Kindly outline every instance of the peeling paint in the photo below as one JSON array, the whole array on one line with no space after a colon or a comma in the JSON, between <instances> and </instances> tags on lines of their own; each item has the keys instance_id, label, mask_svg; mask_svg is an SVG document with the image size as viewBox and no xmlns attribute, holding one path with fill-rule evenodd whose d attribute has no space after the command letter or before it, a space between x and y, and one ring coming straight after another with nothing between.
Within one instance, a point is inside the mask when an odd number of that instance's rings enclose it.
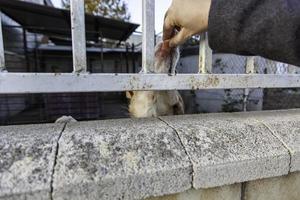
<instances>
[{"instance_id":1,"label":"peeling paint","mask_svg":"<svg viewBox=\"0 0 300 200\"><path fill-rule=\"evenodd\" d=\"M192 89L193 90L197 90L202 88L206 88L217 87L219 84L220 83L220 79L216 76L211 76L207 77L207 79L203 82L198 80L193 76L192 75L190 79L189 77L189 84Z\"/></svg>"}]
</instances>

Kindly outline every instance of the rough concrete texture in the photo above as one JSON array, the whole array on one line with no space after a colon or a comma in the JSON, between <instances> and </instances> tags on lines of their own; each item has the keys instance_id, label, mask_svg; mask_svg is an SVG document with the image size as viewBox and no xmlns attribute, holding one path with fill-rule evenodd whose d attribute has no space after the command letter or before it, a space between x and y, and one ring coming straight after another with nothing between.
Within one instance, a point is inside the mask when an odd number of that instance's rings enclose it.
<instances>
[{"instance_id":1,"label":"rough concrete texture","mask_svg":"<svg viewBox=\"0 0 300 200\"><path fill-rule=\"evenodd\" d=\"M122 120L100 121L68 124L59 142L59 151L57 163L54 176L54 199L76 200L77 199L131 199L142 199L151 196L157 196L181 192L191 188L192 176L191 178L192 171L191 164L175 132L165 124L157 119L139 120L126 119Z\"/></svg>"},{"instance_id":2,"label":"rough concrete texture","mask_svg":"<svg viewBox=\"0 0 300 200\"><path fill-rule=\"evenodd\" d=\"M300 146L300 110L290 111L260 112L232 114L218 114L183 116L164 117L160 119L132 119L69 123L65 129L63 124L0 127L0 200L29 199L74 200L85 199L89 200L100 199L137 199L174 194L179 194L163 197L167 199L203 199L208 200L221 199L226 196L235 199L235 190L239 190L239 186L223 186L232 184L285 175L292 171L300 171L300 165L299 150ZM300 196L297 192L299 185L299 174L295 174L279 179L262 180L265 188L260 187L260 181L246 184L250 200L267 198L262 194L251 197L250 192L258 189L271 193L272 188L283 187L290 188L291 198ZM201 190L191 190L193 187Z\"/></svg>"},{"instance_id":3,"label":"rough concrete texture","mask_svg":"<svg viewBox=\"0 0 300 200\"><path fill-rule=\"evenodd\" d=\"M0 199L5 199L9 200L18 199L50 199L51 185L51 180L55 157L56 147L59 136L63 129L64 124L56 124L54 125L40 125L18 126L14 126L0 127Z\"/></svg>"},{"instance_id":4,"label":"rough concrete texture","mask_svg":"<svg viewBox=\"0 0 300 200\"><path fill-rule=\"evenodd\" d=\"M293 172L300 171L300 110L285 110L281 111L257 112L245 114L239 114L248 118L254 116L261 122L270 129L270 130L282 143L289 151L291 155L290 171Z\"/></svg>"},{"instance_id":5,"label":"rough concrete texture","mask_svg":"<svg viewBox=\"0 0 300 200\"><path fill-rule=\"evenodd\" d=\"M189 156L193 164L194 176L194 180L193 184L196 189L214 187L263 178L279 176L287 174L289 170L289 163L290 157L287 150L270 132L268 128L251 118L242 118L233 114L211 114L207 115L196 115L177 117L167 117L161 118L167 123L176 129Z\"/></svg>"},{"instance_id":6,"label":"rough concrete texture","mask_svg":"<svg viewBox=\"0 0 300 200\"><path fill-rule=\"evenodd\" d=\"M207 189L191 190L186 191L179 194L163 196L164 197L157 197L146 199L149 200L241 200L241 184L234 184L234 185L218 187L216 188Z\"/></svg>"},{"instance_id":7,"label":"rough concrete texture","mask_svg":"<svg viewBox=\"0 0 300 200\"><path fill-rule=\"evenodd\" d=\"M244 199L247 200L299 200L300 198L300 173L298 172L299 173L294 173L287 175L289 176L284 176L276 178L275 178L253 181L246 184L245 195Z\"/></svg>"}]
</instances>

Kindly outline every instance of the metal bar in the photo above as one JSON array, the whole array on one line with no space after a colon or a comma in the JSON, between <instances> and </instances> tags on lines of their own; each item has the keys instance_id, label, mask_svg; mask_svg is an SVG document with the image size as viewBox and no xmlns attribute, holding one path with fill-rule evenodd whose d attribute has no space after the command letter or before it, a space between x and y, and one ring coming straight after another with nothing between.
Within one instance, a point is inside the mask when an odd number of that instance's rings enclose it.
<instances>
[{"instance_id":1,"label":"metal bar","mask_svg":"<svg viewBox=\"0 0 300 200\"><path fill-rule=\"evenodd\" d=\"M101 37L101 53L100 58L101 66L100 64L101 67L100 72L103 73L104 71L104 44L102 34Z\"/></svg>"},{"instance_id":2,"label":"metal bar","mask_svg":"<svg viewBox=\"0 0 300 200\"><path fill-rule=\"evenodd\" d=\"M3 39L2 24L1 17L2 13L0 11L0 72L5 70L5 57L4 48Z\"/></svg>"},{"instance_id":3,"label":"metal bar","mask_svg":"<svg viewBox=\"0 0 300 200\"><path fill-rule=\"evenodd\" d=\"M142 59L142 68L144 73L148 73L148 68L151 68L154 64L154 54L155 34L155 1L153 0L143 0L143 21L142 25L143 35L143 39L142 54L143 52Z\"/></svg>"},{"instance_id":4,"label":"metal bar","mask_svg":"<svg viewBox=\"0 0 300 200\"><path fill-rule=\"evenodd\" d=\"M28 47L27 32L25 28L23 28L22 31L23 39L23 43L24 53L26 61L26 68L27 72L31 72L31 68L29 58L28 51Z\"/></svg>"},{"instance_id":5,"label":"metal bar","mask_svg":"<svg viewBox=\"0 0 300 200\"><path fill-rule=\"evenodd\" d=\"M73 72L78 73L83 73L87 71L86 49L86 45L85 24L85 20L84 1L82 0L71 0L71 15L72 37L73 59Z\"/></svg>"},{"instance_id":6,"label":"metal bar","mask_svg":"<svg viewBox=\"0 0 300 200\"><path fill-rule=\"evenodd\" d=\"M68 73L70 74L28 73L0 73L0 94L25 93L51 93L74 92L109 92L135 90L187 90L210 89L231 89L254 88L293 88L300 87L300 75L294 74L284 74L286 75L272 74L267 75L259 74L183 74L179 74L174 76L170 76L166 74L89 74L85 73L79 74Z\"/></svg>"},{"instance_id":7,"label":"metal bar","mask_svg":"<svg viewBox=\"0 0 300 200\"><path fill-rule=\"evenodd\" d=\"M132 72L135 73L136 73L136 60L135 51L135 47L134 43L132 43L131 52L132 56L131 54L132 58L131 56L132 60Z\"/></svg>"},{"instance_id":8,"label":"metal bar","mask_svg":"<svg viewBox=\"0 0 300 200\"><path fill-rule=\"evenodd\" d=\"M208 37L207 33L204 33L200 35L200 39L199 56L199 73L205 74L210 73L212 73L212 51L209 46L208 41Z\"/></svg>"},{"instance_id":9,"label":"metal bar","mask_svg":"<svg viewBox=\"0 0 300 200\"><path fill-rule=\"evenodd\" d=\"M246 74L251 74L255 73L255 57L253 56L249 56L251 57L247 57L246 62Z\"/></svg>"},{"instance_id":10,"label":"metal bar","mask_svg":"<svg viewBox=\"0 0 300 200\"><path fill-rule=\"evenodd\" d=\"M126 51L125 55L126 69L126 73L130 73L129 70L129 48L127 43L126 46Z\"/></svg>"},{"instance_id":11,"label":"metal bar","mask_svg":"<svg viewBox=\"0 0 300 200\"><path fill-rule=\"evenodd\" d=\"M37 35L35 32L34 37L34 44L35 42L34 49L34 64L35 66L34 71L37 72L41 69L39 69L39 64L38 57L39 59L38 52L38 45L39 47L38 42Z\"/></svg>"},{"instance_id":12,"label":"metal bar","mask_svg":"<svg viewBox=\"0 0 300 200\"><path fill-rule=\"evenodd\" d=\"M252 57L247 57L246 60L246 74L251 74L255 73L255 57L251 56ZM245 88L244 90L243 107L244 112L248 111L247 110L247 106L250 92L250 89L249 88Z\"/></svg>"}]
</instances>

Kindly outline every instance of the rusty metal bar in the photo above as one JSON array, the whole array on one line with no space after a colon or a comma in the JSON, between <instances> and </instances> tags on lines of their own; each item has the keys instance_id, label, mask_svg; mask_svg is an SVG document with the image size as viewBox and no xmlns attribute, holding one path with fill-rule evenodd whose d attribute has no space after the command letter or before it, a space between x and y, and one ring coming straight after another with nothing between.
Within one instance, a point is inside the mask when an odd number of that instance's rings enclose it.
<instances>
[{"instance_id":1,"label":"rusty metal bar","mask_svg":"<svg viewBox=\"0 0 300 200\"><path fill-rule=\"evenodd\" d=\"M2 26L1 17L2 13L0 11L0 72L3 71L5 71L5 55L4 50L3 37Z\"/></svg>"},{"instance_id":2,"label":"rusty metal bar","mask_svg":"<svg viewBox=\"0 0 300 200\"><path fill-rule=\"evenodd\" d=\"M246 60L246 74L251 74L255 73L255 57L251 56L252 57L247 57ZM245 88L244 90L243 105L243 109L245 113L247 111L247 107L250 91L250 89L249 88Z\"/></svg>"},{"instance_id":3,"label":"rusty metal bar","mask_svg":"<svg viewBox=\"0 0 300 200\"><path fill-rule=\"evenodd\" d=\"M255 88L293 88L300 87L300 75L296 74L284 74L286 75L272 74L267 75L261 74L184 74L179 74L174 76L170 76L166 74L72 74L34 73L0 73L0 94L25 93L51 93L74 92L109 92L135 90L187 90L210 89L232 89Z\"/></svg>"},{"instance_id":4,"label":"rusty metal bar","mask_svg":"<svg viewBox=\"0 0 300 200\"><path fill-rule=\"evenodd\" d=\"M86 49L86 45L85 24L85 20L84 1L82 0L71 0L71 18L72 38L73 60L73 72L78 73L83 73L87 71L87 64Z\"/></svg>"},{"instance_id":5,"label":"rusty metal bar","mask_svg":"<svg viewBox=\"0 0 300 200\"><path fill-rule=\"evenodd\" d=\"M153 0L143 0L143 17L142 30L143 34L142 55L142 68L144 73L147 73L149 68L151 68L154 64L154 54L155 34L155 1Z\"/></svg>"},{"instance_id":6,"label":"rusty metal bar","mask_svg":"<svg viewBox=\"0 0 300 200\"><path fill-rule=\"evenodd\" d=\"M209 46L208 43L208 34L206 33L204 33L200 35L200 39L199 56L199 73L203 74L212 73L212 51Z\"/></svg>"}]
</instances>

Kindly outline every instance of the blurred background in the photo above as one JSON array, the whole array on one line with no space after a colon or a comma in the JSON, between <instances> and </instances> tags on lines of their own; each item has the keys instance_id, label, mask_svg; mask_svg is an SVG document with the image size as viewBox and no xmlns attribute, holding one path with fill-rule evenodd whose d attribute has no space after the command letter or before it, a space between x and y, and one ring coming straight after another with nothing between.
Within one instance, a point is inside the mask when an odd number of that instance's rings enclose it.
<instances>
[{"instance_id":1,"label":"blurred background","mask_svg":"<svg viewBox=\"0 0 300 200\"><path fill-rule=\"evenodd\" d=\"M73 68L72 61L71 32L70 25L69 0L29 0L25 1L13 0L0 0L0 4L4 39L5 56L8 72L38 72L43 73L50 72L55 73L72 72ZM85 0L86 16L87 55L88 69L90 73L136 73L140 71L141 63L141 49L142 39L141 34L142 0ZM121 118L128 117L127 105L128 103L124 93L120 92L113 93L83 93L4 95L0 95L0 125L25 124L53 122L58 118L65 115L71 116L77 120L88 120ZM277 109L300 108L300 94L299 89L259 89L251 90L246 106L244 100L244 90L229 90L213 90L181 91L186 105L186 113L236 112L243 111L245 105L248 111ZM246 57L214 52L213 57L213 73L233 74L245 73ZM198 73L199 37L194 37L181 47L181 58L177 67L178 73ZM255 61L255 72L263 74L296 74L300 72L298 67L272 61L257 57ZM156 1L156 37L157 41L161 39L164 14L172 0Z\"/></svg>"}]
</instances>

